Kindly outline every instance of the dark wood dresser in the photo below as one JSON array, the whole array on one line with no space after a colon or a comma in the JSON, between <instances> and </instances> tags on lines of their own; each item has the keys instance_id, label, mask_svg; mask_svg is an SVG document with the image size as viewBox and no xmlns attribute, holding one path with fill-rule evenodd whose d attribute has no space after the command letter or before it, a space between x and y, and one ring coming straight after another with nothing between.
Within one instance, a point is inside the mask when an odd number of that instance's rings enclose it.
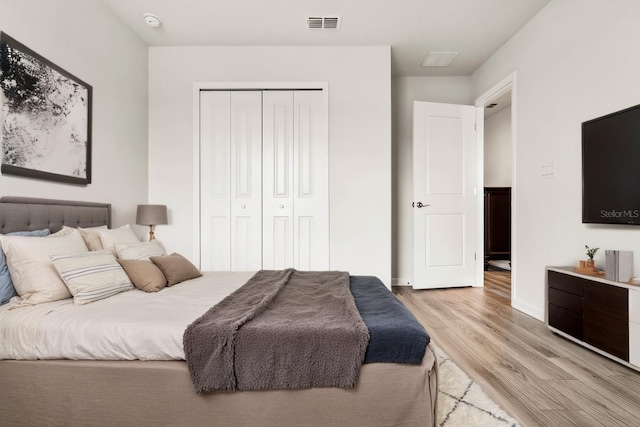
<instances>
[{"instance_id":1,"label":"dark wood dresser","mask_svg":"<svg viewBox=\"0 0 640 427\"><path fill-rule=\"evenodd\" d=\"M548 267L547 272L547 324L552 331L640 371L640 288L624 283L613 282L602 278L575 273L571 267Z\"/></svg>"},{"instance_id":2,"label":"dark wood dresser","mask_svg":"<svg viewBox=\"0 0 640 427\"><path fill-rule=\"evenodd\" d=\"M511 187L484 187L484 243L485 267L489 260L511 260Z\"/></svg>"}]
</instances>

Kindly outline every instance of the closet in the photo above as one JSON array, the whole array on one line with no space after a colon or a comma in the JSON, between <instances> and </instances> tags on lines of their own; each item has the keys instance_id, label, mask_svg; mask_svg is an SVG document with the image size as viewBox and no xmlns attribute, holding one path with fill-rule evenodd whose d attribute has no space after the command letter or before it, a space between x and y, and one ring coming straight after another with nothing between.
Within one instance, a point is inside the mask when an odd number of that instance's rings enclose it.
<instances>
[{"instance_id":1,"label":"closet","mask_svg":"<svg viewBox=\"0 0 640 427\"><path fill-rule=\"evenodd\" d=\"M327 111L322 90L258 90L226 91L200 91L200 225L201 269L216 271L243 271L292 267L302 270L325 270L329 268L328 143Z\"/></svg>"}]
</instances>

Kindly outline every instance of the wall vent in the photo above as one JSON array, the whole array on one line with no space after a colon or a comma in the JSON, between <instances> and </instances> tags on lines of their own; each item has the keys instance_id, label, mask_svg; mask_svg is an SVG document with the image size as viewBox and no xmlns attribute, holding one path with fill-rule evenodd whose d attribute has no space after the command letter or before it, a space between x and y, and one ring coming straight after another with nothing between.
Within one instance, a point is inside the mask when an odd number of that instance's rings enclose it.
<instances>
[{"instance_id":1,"label":"wall vent","mask_svg":"<svg viewBox=\"0 0 640 427\"><path fill-rule=\"evenodd\" d=\"M307 28L312 29L334 29L338 30L341 26L341 16L322 17L314 16L312 17L308 17L306 21L307 23Z\"/></svg>"}]
</instances>

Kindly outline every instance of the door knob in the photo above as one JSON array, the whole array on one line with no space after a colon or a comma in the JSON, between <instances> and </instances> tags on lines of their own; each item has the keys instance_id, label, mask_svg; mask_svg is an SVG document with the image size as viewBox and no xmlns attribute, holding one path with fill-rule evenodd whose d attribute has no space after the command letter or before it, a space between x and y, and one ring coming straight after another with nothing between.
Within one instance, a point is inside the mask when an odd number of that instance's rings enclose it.
<instances>
[{"instance_id":1,"label":"door knob","mask_svg":"<svg viewBox=\"0 0 640 427\"><path fill-rule=\"evenodd\" d=\"M412 203L412 207L416 207L419 208L431 206L430 204L423 204L423 203L419 201L418 203L414 202Z\"/></svg>"}]
</instances>

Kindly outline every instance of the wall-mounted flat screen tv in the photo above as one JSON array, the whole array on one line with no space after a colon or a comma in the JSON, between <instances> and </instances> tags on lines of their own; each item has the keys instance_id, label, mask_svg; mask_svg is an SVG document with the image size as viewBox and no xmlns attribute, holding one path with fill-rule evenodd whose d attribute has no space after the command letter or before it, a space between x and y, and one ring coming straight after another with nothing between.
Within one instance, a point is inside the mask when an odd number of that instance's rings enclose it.
<instances>
[{"instance_id":1,"label":"wall-mounted flat screen tv","mask_svg":"<svg viewBox=\"0 0 640 427\"><path fill-rule=\"evenodd\" d=\"M582 223L625 224L640 225L640 105L633 107L582 123Z\"/></svg>"}]
</instances>

